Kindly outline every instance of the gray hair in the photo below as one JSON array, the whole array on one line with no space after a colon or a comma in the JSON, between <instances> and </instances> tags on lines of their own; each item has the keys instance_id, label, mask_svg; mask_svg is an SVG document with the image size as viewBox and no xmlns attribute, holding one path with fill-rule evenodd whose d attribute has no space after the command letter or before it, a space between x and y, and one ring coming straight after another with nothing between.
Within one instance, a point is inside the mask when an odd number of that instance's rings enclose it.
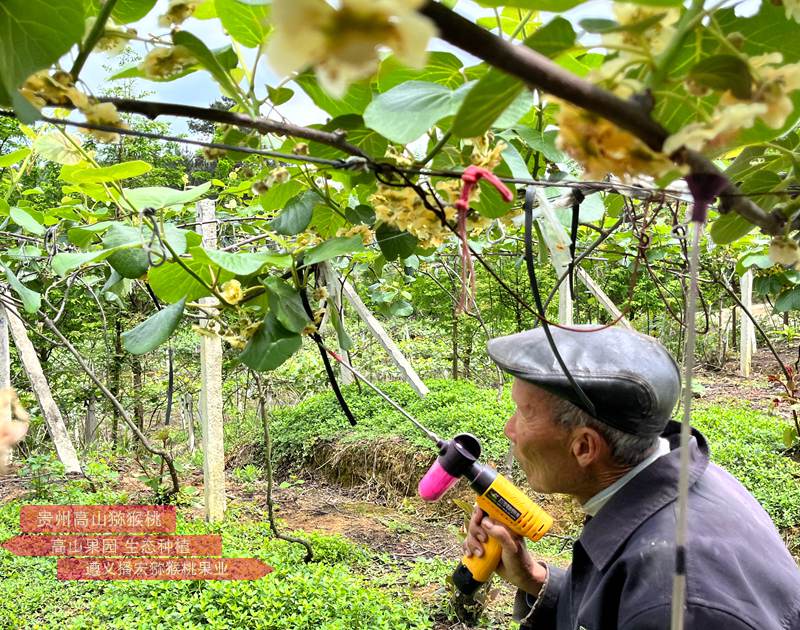
<instances>
[{"instance_id":1,"label":"gray hair","mask_svg":"<svg viewBox=\"0 0 800 630\"><path fill-rule=\"evenodd\" d=\"M555 422L563 428L568 429L587 427L594 429L603 437L609 446L614 462L620 465L633 467L645 459L657 445L658 437L645 437L633 435L619 430L599 421L586 412L567 400L553 396L553 410Z\"/></svg>"}]
</instances>

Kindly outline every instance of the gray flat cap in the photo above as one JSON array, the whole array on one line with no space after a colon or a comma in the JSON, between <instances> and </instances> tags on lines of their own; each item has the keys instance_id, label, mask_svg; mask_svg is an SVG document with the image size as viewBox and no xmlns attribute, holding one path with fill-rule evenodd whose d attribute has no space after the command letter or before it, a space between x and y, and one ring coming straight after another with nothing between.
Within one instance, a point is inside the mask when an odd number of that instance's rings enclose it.
<instances>
[{"instance_id":1,"label":"gray flat cap","mask_svg":"<svg viewBox=\"0 0 800 630\"><path fill-rule=\"evenodd\" d=\"M580 332L550 327L555 344L572 376L595 407L595 417L607 424L628 433L643 436L658 436L667 424L680 394L681 384L679 368L667 350L654 338L618 326L597 330L597 325L577 326L571 328L589 330ZM588 412L564 374L553 353L542 328L489 340L488 354L502 370L568 400Z\"/></svg>"}]
</instances>

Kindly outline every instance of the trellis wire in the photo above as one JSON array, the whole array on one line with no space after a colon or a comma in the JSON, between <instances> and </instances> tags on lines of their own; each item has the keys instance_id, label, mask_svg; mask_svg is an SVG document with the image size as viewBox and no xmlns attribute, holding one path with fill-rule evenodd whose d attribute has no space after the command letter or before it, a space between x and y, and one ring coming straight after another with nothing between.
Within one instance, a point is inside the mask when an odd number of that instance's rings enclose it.
<instances>
[{"instance_id":1,"label":"trellis wire","mask_svg":"<svg viewBox=\"0 0 800 630\"><path fill-rule=\"evenodd\" d=\"M431 169L411 166L405 167L356 156L337 159L321 158L313 156L292 154L269 150L187 138L170 135L76 121L57 119L41 115L40 120L55 125L65 126L94 130L150 139L274 158L280 160L317 164L348 171L360 170L391 171L408 175L420 175L439 178L460 179L463 173L459 171ZM503 182L525 186L578 189L584 192L605 192L635 199L650 199L669 196L681 201L689 201L687 190L670 188L652 188L615 182L566 180L551 181L501 176L497 176ZM733 197L752 197L769 195L782 196L796 196L799 192L792 190L767 190L727 195ZM17 118L13 112L0 109L0 117ZM626 191L632 194L626 194L620 191Z\"/></svg>"}]
</instances>

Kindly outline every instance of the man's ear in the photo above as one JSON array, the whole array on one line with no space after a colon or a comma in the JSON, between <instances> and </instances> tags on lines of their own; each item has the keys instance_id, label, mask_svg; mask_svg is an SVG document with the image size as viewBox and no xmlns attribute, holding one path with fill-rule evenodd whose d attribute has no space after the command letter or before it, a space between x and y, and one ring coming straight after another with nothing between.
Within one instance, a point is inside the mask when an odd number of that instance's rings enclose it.
<instances>
[{"instance_id":1,"label":"man's ear","mask_svg":"<svg viewBox=\"0 0 800 630\"><path fill-rule=\"evenodd\" d=\"M581 427L574 429L570 449L577 464L582 468L586 468L599 461L607 455L609 449L605 439L594 429L590 427Z\"/></svg>"}]
</instances>

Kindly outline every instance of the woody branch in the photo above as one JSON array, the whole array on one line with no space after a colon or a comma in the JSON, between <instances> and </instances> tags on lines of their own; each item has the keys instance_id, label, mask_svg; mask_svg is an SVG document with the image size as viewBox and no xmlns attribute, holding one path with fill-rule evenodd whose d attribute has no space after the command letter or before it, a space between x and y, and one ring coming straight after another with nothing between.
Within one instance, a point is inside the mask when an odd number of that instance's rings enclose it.
<instances>
[{"instance_id":1,"label":"woody branch","mask_svg":"<svg viewBox=\"0 0 800 630\"><path fill-rule=\"evenodd\" d=\"M277 135L294 137L316 142L337 148L350 155L369 158L362 150L346 141L346 134L341 131L328 132L283 122L264 117L255 118L239 113L216 109L170 103L134 100L119 98L101 98L97 101L113 103L119 111L143 115L151 119L161 116L175 116L231 125L255 130L262 134L272 133Z\"/></svg>"},{"instance_id":2,"label":"woody branch","mask_svg":"<svg viewBox=\"0 0 800 630\"><path fill-rule=\"evenodd\" d=\"M611 93L566 71L546 57L523 45L514 45L478 26L436 1L430 0L419 10L436 24L440 38L455 46L480 58L497 68L522 80L527 84L600 115L639 138L653 150L660 151L670 132L653 120L639 103L622 99ZM739 190L727 177L727 183L719 194L722 212L734 211L769 234L776 235L781 233L787 219L778 212L767 213ZM688 165L692 173L712 173L724 176L712 162L698 152L683 149L670 156L674 161Z\"/></svg>"}]
</instances>

